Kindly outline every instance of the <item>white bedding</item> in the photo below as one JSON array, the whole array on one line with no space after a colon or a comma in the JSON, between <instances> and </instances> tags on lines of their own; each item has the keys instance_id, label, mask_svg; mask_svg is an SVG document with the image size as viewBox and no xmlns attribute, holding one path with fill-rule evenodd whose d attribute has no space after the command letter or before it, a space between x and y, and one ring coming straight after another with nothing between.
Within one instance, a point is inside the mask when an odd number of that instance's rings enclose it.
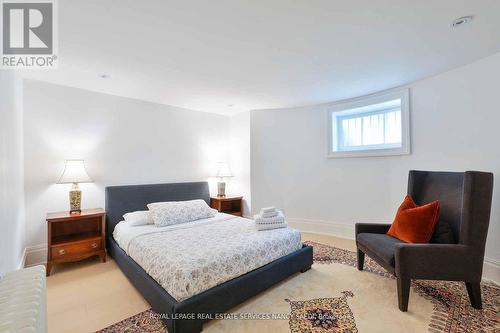
<instances>
[{"instance_id":1,"label":"white bedding","mask_svg":"<svg viewBox=\"0 0 500 333\"><path fill-rule=\"evenodd\" d=\"M301 248L300 234L296 229L286 228L263 231L257 231L253 220L226 214L218 213L215 217L182 224L164 227L157 227L153 225L131 226L124 222L118 223L114 230L113 235L119 246L131 257L177 301L181 301L229 280L242 275Z\"/></svg>"}]
</instances>

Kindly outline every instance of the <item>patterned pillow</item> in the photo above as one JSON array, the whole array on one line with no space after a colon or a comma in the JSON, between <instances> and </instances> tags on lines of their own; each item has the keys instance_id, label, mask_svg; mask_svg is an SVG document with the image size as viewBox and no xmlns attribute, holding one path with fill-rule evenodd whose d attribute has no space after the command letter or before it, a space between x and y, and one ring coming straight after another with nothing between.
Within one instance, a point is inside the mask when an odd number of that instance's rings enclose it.
<instances>
[{"instance_id":1,"label":"patterned pillow","mask_svg":"<svg viewBox=\"0 0 500 333\"><path fill-rule=\"evenodd\" d=\"M147 206L151 213L151 218L156 226L166 226L189 222L201 219L213 217L217 214L217 210L210 208L204 200L198 199L198 200L167 202L150 203Z\"/></svg>"}]
</instances>

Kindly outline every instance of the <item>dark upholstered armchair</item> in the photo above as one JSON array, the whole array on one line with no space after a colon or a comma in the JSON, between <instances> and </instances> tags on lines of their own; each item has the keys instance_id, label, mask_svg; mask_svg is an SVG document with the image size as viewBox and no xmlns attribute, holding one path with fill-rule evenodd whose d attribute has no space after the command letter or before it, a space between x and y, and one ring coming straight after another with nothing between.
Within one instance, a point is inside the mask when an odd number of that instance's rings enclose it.
<instances>
[{"instance_id":1,"label":"dark upholstered armchair","mask_svg":"<svg viewBox=\"0 0 500 333\"><path fill-rule=\"evenodd\" d=\"M443 172L409 171L408 192L418 206L438 199L441 205L439 221L446 221L451 229L457 244L410 244L386 235L391 224L379 224L357 223L355 228L358 260L358 269L363 271L365 253L397 278L398 303L400 311L407 311L411 279L464 281L468 292L471 304L476 309L482 309L480 284L482 273L485 245L490 217L493 183L493 174L484 172L468 171L463 173L455 172Z\"/></svg>"}]
</instances>

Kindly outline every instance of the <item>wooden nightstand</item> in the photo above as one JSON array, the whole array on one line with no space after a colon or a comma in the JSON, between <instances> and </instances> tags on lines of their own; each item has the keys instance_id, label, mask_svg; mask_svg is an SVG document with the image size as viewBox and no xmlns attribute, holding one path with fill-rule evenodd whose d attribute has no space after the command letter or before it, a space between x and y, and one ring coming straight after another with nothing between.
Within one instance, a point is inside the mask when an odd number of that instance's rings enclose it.
<instances>
[{"instance_id":1,"label":"wooden nightstand","mask_svg":"<svg viewBox=\"0 0 500 333\"><path fill-rule=\"evenodd\" d=\"M211 207L218 210L220 212L234 215L238 216L242 216L242 196L237 197L211 197L210 204Z\"/></svg>"},{"instance_id":2,"label":"wooden nightstand","mask_svg":"<svg viewBox=\"0 0 500 333\"><path fill-rule=\"evenodd\" d=\"M69 262L78 261L96 255L100 256L102 262L106 262L105 233L105 210L100 209L94 209L82 210L81 214L70 214L69 212L47 213L48 235L47 276L49 275L54 264L62 262Z\"/></svg>"}]
</instances>

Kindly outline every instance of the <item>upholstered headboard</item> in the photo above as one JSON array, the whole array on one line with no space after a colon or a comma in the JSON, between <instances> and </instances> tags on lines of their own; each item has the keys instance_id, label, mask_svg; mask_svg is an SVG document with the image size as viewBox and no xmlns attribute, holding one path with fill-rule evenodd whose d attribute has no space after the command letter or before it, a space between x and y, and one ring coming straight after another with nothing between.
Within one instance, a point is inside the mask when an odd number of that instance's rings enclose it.
<instances>
[{"instance_id":1,"label":"upholstered headboard","mask_svg":"<svg viewBox=\"0 0 500 333\"><path fill-rule=\"evenodd\" d=\"M188 183L177 183L157 184L141 185L111 186L105 188L105 206L107 215L106 220L106 233L107 237L112 237L113 230L118 222L122 221L124 213L140 210L147 210L147 204L154 202L173 201L181 201L197 199L203 199L210 205L209 187L207 182L190 182Z\"/></svg>"}]
</instances>

